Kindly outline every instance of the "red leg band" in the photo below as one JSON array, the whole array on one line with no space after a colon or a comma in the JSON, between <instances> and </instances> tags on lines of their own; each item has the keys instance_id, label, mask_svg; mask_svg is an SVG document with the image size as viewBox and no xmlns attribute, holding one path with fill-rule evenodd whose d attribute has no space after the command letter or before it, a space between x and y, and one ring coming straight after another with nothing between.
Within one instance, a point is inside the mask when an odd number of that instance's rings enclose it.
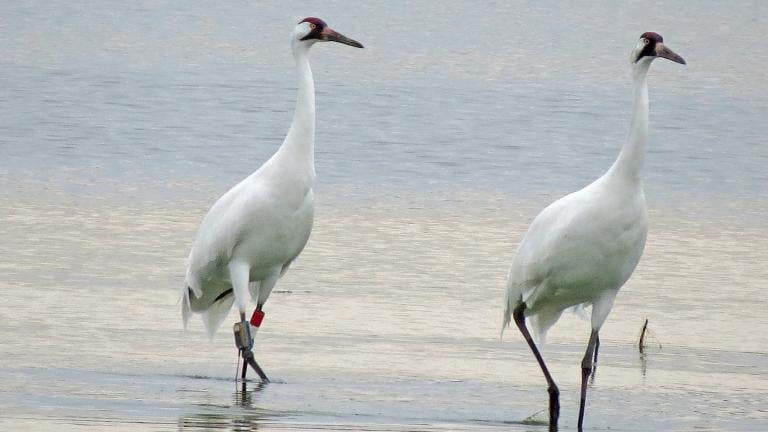
<instances>
[{"instance_id":1,"label":"red leg band","mask_svg":"<svg viewBox=\"0 0 768 432\"><path fill-rule=\"evenodd\" d=\"M261 324L264 318L265 314L263 311L255 310L254 311L250 320L250 324L255 327L260 327Z\"/></svg>"}]
</instances>

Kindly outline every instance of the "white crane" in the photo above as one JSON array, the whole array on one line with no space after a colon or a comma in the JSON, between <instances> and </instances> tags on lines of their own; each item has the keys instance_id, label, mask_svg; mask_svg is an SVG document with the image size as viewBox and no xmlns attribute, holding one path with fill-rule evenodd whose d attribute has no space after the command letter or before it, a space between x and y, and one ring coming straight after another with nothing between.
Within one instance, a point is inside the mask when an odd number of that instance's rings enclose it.
<instances>
[{"instance_id":1,"label":"white crane","mask_svg":"<svg viewBox=\"0 0 768 432\"><path fill-rule=\"evenodd\" d=\"M526 327L527 316L539 342L543 343L547 330L557 321L564 309L591 305L591 333L582 364L581 396L578 429L582 429L587 383L599 345L599 331L610 311L619 290L632 274L642 255L647 235L647 216L645 199L640 177L648 132L649 112L647 73L654 59L662 57L685 65L684 60L664 45L662 36L648 31L642 35L631 55L635 95L634 112L627 140L615 162L605 174L584 188L552 203L534 219L520 244L510 270L506 292L503 330L513 320L525 338L542 370L548 385L549 399L549 430L556 431L559 414L559 391Z\"/></svg>"},{"instance_id":2,"label":"white crane","mask_svg":"<svg viewBox=\"0 0 768 432\"><path fill-rule=\"evenodd\" d=\"M297 24L291 35L291 46L298 74L298 93L294 117L286 137L277 152L255 172L233 187L216 201L203 219L189 256L182 302L182 314L185 327L192 312L200 313L211 338L235 303L240 313L240 322L235 324L235 341L244 362L241 377L244 381L249 363L266 383L268 379L253 358L251 324L257 330L264 315L262 309L276 283L305 246L312 230L314 210L313 187L315 180L314 153L315 121L315 102L314 83L308 56L309 49L318 41L333 41L359 48L363 47L360 43L332 30L322 19L307 17ZM257 305L249 324L244 315L250 297Z\"/></svg>"}]
</instances>

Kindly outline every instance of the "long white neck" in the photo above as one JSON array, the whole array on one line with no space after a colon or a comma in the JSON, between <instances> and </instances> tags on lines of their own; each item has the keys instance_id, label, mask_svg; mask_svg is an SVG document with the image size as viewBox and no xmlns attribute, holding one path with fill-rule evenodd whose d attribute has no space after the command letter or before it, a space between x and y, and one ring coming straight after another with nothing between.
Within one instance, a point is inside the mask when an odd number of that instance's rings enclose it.
<instances>
[{"instance_id":1,"label":"long white neck","mask_svg":"<svg viewBox=\"0 0 768 432\"><path fill-rule=\"evenodd\" d=\"M315 94L313 77L309 62L308 53L309 46L294 40L292 47L293 54L295 59L298 77L298 90L295 110L292 122L286 137L276 155L280 161L295 167L304 174L308 174L312 181L315 177L314 154L315 124Z\"/></svg>"},{"instance_id":2,"label":"long white neck","mask_svg":"<svg viewBox=\"0 0 768 432\"><path fill-rule=\"evenodd\" d=\"M647 76L651 61L642 61L633 67L634 94L634 111L627 139L618 157L606 175L635 183L640 183L640 172L643 165L649 125L649 106Z\"/></svg>"}]
</instances>

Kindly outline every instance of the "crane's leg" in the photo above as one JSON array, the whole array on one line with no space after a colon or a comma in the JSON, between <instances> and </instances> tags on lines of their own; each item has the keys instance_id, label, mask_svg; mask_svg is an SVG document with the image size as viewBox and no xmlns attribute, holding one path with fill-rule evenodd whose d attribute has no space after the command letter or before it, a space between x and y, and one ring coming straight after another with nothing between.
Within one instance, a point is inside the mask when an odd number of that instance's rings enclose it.
<instances>
[{"instance_id":1,"label":"crane's leg","mask_svg":"<svg viewBox=\"0 0 768 432\"><path fill-rule=\"evenodd\" d=\"M527 328L525 322L524 310L526 309L525 303L521 303L513 312L514 321L531 349L544 375L548 385L549 401L549 432L556 432L558 428L558 422L560 406L559 405L559 390L550 374L546 365Z\"/></svg>"},{"instance_id":2,"label":"crane's leg","mask_svg":"<svg viewBox=\"0 0 768 432\"><path fill-rule=\"evenodd\" d=\"M594 362L596 365L598 358L598 353L600 345L600 342L599 335L596 334L595 339L595 345L594 358Z\"/></svg>"},{"instance_id":3,"label":"crane's leg","mask_svg":"<svg viewBox=\"0 0 768 432\"><path fill-rule=\"evenodd\" d=\"M600 342L599 335L595 335L595 345L593 363L592 372L591 376L593 380L595 376L597 367L598 355L599 348L600 346Z\"/></svg>"},{"instance_id":4,"label":"crane's leg","mask_svg":"<svg viewBox=\"0 0 768 432\"><path fill-rule=\"evenodd\" d=\"M233 330L235 338L235 344L238 349L238 354L243 360L243 364L241 374L241 380L244 382L246 378L248 364L245 356L245 352L250 352L253 345L253 338L250 330L250 326L245 318L245 314L241 312L240 315L240 322L234 324Z\"/></svg>"},{"instance_id":5,"label":"crane's leg","mask_svg":"<svg viewBox=\"0 0 768 432\"><path fill-rule=\"evenodd\" d=\"M234 330L235 342L243 361L243 368L241 372L241 379L245 381L248 366L250 365L260 377L263 382L269 382L268 378L255 360L252 350L253 346L253 338L251 330L251 324L245 319L245 308L250 295L249 292L250 266L246 264L236 261L232 261L229 265L230 278L235 296L236 301L240 314L240 322L234 324Z\"/></svg>"},{"instance_id":6,"label":"crane's leg","mask_svg":"<svg viewBox=\"0 0 768 432\"><path fill-rule=\"evenodd\" d=\"M588 379L592 372L593 361L596 357L596 348L599 338L597 330L592 330L589 341L582 362L582 377L581 388L580 407L578 421L578 428L579 432L582 432L582 427L584 415L586 398L587 384Z\"/></svg>"},{"instance_id":7,"label":"crane's leg","mask_svg":"<svg viewBox=\"0 0 768 432\"><path fill-rule=\"evenodd\" d=\"M240 314L241 321L234 325L235 341L236 345L243 360L243 364L241 374L241 380L245 381L248 367L251 366L265 384L269 382L268 378L256 361L252 350L253 346L253 337L251 331L251 324L245 318L245 313ZM258 308L254 315L261 311Z\"/></svg>"},{"instance_id":8,"label":"crane's leg","mask_svg":"<svg viewBox=\"0 0 768 432\"><path fill-rule=\"evenodd\" d=\"M248 350L244 357L244 361L247 361L247 364L250 365L259 376L263 384L271 382L258 364L255 359L252 351ZM264 314L262 310L263 306L262 304L258 304L256 309L253 314L250 321L251 328L256 328L257 331L264 317Z\"/></svg>"}]
</instances>

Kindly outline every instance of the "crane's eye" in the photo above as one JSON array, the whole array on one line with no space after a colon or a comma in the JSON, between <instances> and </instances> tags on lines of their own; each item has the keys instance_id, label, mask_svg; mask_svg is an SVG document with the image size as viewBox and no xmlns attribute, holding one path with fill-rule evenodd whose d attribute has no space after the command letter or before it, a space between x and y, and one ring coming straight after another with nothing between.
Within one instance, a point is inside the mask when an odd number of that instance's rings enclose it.
<instances>
[{"instance_id":1,"label":"crane's eye","mask_svg":"<svg viewBox=\"0 0 768 432\"><path fill-rule=\"evenodd\" d=\"M643 44L645 45L649 44L650 40L649 42L649 39L643 38L642 41Z\"/></svg>"},{"instance_id":2,"label":"crane's eye","mask_svg":"<svg viewBox=\"0 0 768 432\"><path fill-rule=\"evenodd\" d=\"M312 23L309 24L310 28L314 30L316 28L316 24Z\"/></svg>"}]
</instances>

